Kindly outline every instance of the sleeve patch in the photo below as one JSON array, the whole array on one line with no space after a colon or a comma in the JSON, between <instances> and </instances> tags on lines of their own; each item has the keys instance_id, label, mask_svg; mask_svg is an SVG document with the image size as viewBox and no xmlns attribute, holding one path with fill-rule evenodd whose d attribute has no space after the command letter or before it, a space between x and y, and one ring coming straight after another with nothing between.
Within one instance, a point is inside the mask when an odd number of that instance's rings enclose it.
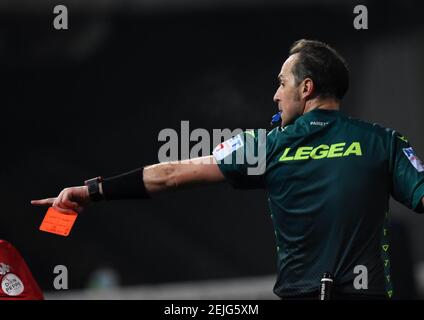
<instances>
[{"instance_id":1,"label":"sleeve patch","mask_svg":"<svg viewBox=\"0 0 424 320\"><path fill-rule=\"evenodd\" d=\"M228 140L220 144L214 149L213 154L217 161L219 161L223 159L232 153L245 145L244 144L240 134Z\"/></svg>"},{"instance_id":2,"label":"sleeve patch","mask_svg":"<svg viewBox=\"0 0 424 320\"><path fill-rule=\"evenodd\" d=\"M410 148L403 148L403 151L406 156L418 172L423 172L424 170L424 165L421 160L417 157L412 147L408 147Z\"/></svg>"}]
</instances>

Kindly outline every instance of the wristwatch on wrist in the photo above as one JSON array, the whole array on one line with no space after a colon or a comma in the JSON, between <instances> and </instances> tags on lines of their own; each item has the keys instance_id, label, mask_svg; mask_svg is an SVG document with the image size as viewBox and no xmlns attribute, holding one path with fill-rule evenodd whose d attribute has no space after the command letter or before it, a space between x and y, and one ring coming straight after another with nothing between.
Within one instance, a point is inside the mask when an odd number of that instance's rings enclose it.
<instances>
[{"instance_id":1,"label":"wristwatch on wrist","mask_svg":"<svg viewBox=\"0 0 424 320\"><path fill-rule=\"evenodd\" d=\"M88 191L90 200L94 202L97 201L103 200L105 198L104 197L100 192L99 184L103 181L103 179L100 175L99 177L93 178L85 181L84 184L84 185L88 187Z\"/></svg>"}]
</instances>

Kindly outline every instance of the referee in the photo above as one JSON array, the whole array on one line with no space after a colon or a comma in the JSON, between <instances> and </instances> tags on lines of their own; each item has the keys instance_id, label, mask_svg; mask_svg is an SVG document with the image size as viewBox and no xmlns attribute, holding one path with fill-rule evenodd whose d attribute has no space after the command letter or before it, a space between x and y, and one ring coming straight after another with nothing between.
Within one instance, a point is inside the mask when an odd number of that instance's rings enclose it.
<instances>
[{"instance_id":1,"label":"referee","mask_svg":"<svg viewBox=\"0 0 424 320\"><path fill-rule=\"evenodd\" d=\"M318 299L322 274L331 274L333 280L332 299L383 299L392 297L393 291L390 270L387 221L390 196L416 212L424 213L424 167L405 137L393 130L348 117L340 111L341 101L349 86L349 71L343 58L331 47L319 41L299 40L293 44L278 76L279 85L274 97L280 113L280 124L261 140L259 130L247 131L219 145L210 156L147 166L110 178L97 177L86 181L83 186L65 188L57 197L31 201L31 204L52 206L64 212L72 210L79 212L92 201L127 199L148 199L164 192L189 186L227 181L237 188L265 188L268 193L272 220L275 231L278 251L278 276L273 292L283 299ZM251 168L259 165L236 160L241 152L245 159L263 151L266 162L261 174L249 174Z\"/></svg>"}]
</instances>

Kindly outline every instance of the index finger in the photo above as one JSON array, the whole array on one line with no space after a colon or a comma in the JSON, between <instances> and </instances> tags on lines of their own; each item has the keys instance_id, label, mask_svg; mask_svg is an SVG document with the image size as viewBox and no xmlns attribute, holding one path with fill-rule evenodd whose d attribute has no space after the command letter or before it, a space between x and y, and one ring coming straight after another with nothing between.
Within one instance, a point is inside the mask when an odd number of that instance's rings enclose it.
<instances>
[{"instance_id":1,"label":"index finger","mask_svg":"<svg viewBox=\"0 0 424 320\"><path fill-rule=\"evenodd\" d=\"M33 205L42 206L49 206L53 205L54 201L57 198L44 198L46 199L31 200L31 204Z\"/></svg>"}]
</instances>

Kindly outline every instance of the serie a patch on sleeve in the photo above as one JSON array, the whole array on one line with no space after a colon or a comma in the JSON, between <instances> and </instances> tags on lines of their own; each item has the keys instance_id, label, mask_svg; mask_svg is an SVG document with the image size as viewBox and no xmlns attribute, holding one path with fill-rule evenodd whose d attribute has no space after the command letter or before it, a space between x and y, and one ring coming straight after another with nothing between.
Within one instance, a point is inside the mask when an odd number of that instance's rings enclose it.
<instances>
[{"instance_id":1,"label":"serie a patch on sleeve","mask_svg":"<svg viewBox=\"0 0 424 320\"><path fill-rule=\"evenodd\" d=\"M418 172L423 172L424 170L424 165L422 161L416 156L415 152L412 147L408 147L410 148L403 148L403 151L406 156L414 167L415 167Z\"/></svg>"},{"instance_id":2,"label":"serie a patch on sleeve","mask_svg":"<svg viewBox=\"0 0 424 320\"><path fill-rule=\"evenodd\" d=\"M238 135L234 137L227 140L222 143L221 143L214 149L213 154L216 160L219 161L223 159L232 153L240 148L244 146L243 140L240 135Z\"/></svg>"}]
</instances>

